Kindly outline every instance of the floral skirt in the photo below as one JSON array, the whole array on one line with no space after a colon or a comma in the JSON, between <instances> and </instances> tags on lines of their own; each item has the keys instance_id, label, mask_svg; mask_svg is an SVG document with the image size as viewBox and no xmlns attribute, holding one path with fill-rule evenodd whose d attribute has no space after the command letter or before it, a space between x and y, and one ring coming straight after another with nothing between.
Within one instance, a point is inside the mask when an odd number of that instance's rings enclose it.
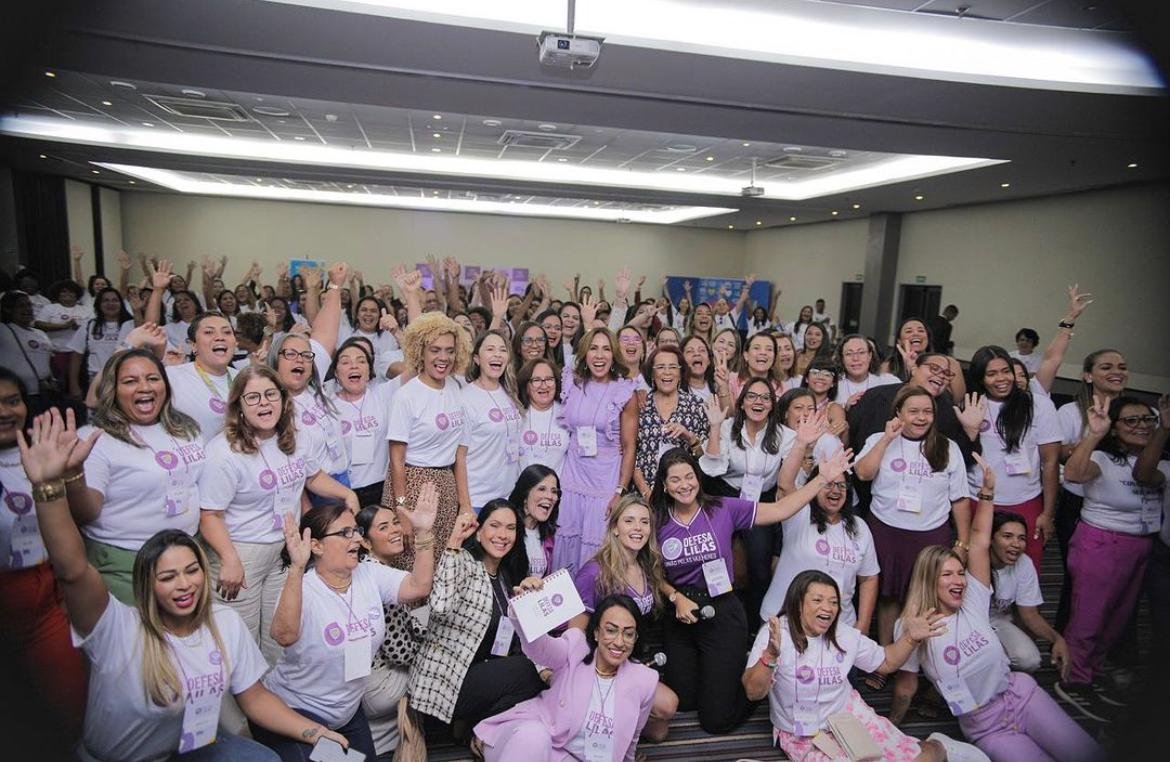
<instances>
[{"instance_id":1,"label":"floral skirt","mask_svg":"<svg viewBox=\"0 0 1170 762\"><path fill-rule=\"evenodd\" d=\"M852 690L842 711L848 712L859 720L882 750L884 762L909 762L920 754L920 744L918 740L904 734L887 719L878 715L862 698L857 691ZM805 737L777 729L774 734L776 742L793 762L850 762L846 755L830 757L814 746L812 737ZM830 737L832 732L825 731Z\"/></svg>"}]
</instances>

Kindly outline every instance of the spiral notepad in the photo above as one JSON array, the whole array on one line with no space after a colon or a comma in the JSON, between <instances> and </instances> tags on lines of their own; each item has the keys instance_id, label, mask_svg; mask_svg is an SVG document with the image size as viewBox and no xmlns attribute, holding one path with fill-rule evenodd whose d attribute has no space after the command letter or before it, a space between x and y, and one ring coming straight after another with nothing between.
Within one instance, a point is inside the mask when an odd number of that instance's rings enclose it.
<instances>
[{"instance_id":1,"label":"spiral notepad","mask_svg":"<svg viewBox=\"0 0 1170 762\"><path fill-rule=\"evenodd\" d=\"M586 609L573 583L572 577L567 570L561 569L544 578L544 584L541 590L527 592L511 599L511 605L521 635L527 643L565 623Z\"/></svg>"}]
</instances>

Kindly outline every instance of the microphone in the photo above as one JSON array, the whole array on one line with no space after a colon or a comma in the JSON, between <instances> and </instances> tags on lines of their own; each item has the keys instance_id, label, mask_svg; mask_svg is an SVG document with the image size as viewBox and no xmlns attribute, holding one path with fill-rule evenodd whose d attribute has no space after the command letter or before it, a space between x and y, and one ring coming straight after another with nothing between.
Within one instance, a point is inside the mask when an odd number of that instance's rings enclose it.
<instances>
[{"instance_id":1,"label":"microphone","mask_svg":"<svg viewBox=\"0 0 1170 762\"><path fill-rule=\"evenodd\" d=\"M714 606L708 605L703 606L703 607L693 610L691 614L699 620L708 620L714 618L715 614Z\"/></svg>"},{"instance_id":2,"label":"microphone","mask_svg":"<svg viewBox=\"0 0 1170 762\"><path fill-rule=\"evenodd\" d=\"M646 664L648 666L660 668L666 665L667 661L667 655L663 652L659 651L654 653L647 659Z\"/></svg>"}]
</instances>

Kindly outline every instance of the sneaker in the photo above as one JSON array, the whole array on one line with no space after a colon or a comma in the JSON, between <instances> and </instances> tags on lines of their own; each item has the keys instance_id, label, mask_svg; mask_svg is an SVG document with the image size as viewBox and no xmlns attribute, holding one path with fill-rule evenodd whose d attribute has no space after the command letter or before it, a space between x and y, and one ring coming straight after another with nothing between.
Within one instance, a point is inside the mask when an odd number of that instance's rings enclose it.
<instances>
[{"instance_id":1,"label":"sneaker","mask_svg":"<svg viewBox=\"0 0 1170 762\"><path fill-rule=\"evenodd\" d=\"M1110 714L1109 707L1105 706L1091 686L1083 684L1074 684L1057 682L1054 687L1055 693L1070 706L1074 707L1086 718L1103 723L1111 722L1108 716Z\"/></svg>"},{"instance_id":2,"label":"sneaker","mask_svg":"<svg viewBox=\"0 0 1170 762\"><path fill-rule=\"evenodd\" d=\"M935 741L945 748L947 762L991 762L988 756L974 745L958 741L938 732L929 735L926 741Z\"/></svg>"}]
</instances>

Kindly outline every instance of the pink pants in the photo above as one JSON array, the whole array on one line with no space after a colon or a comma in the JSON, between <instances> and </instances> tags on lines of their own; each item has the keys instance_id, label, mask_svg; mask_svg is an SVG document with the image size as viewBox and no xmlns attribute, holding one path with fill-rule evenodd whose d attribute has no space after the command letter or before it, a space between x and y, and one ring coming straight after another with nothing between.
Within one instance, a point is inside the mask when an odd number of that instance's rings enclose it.
<instances>
[{"instance_id":1,"label":"pink pants","mask_svg":"<svg viewBox=\"0 0 1170 762\"><path fill-rule=\"evenodd\" d=\"M1102 751L1095 741L1074 721L1068 716L1050 696L1038 687L1034 679L1026 673L1014 672L1010 675L1008 689L983 706L958 718L963 734L994 762L1088 762L1101 759Z\"/></svg>"},{"instance_id":2,"label":"pink pants","mask_svg":"<svg viewBox=\"0 0 1170 762\"><path fill-rule=\"evenodd\" d=\"M1037 573L1039 573L1043 554L1044 544L1041 540L1035 538L1036 521L1043 511L1043 495L1041 494L1023 503L1012 505L995 504L995 510L1016 513L1022 516L1026 522L1026 541L1025 552L1032 561Z\"/></svg>"},{"instance_id":3,"label":"pink pants","mask_svg":"<svg viewBox=\"0 0 1170 762\"><path fill-rule=\"evenodd\" d=\"M1071 590L1070 617L1063 633L1069 650L1068 683L1089 684L1100 667L1106 654L1122 634L1137 603L1144 582L1146 563L1153 546L1153 537L1126 534L1098 528L1082 520L1077 526L1069 545L1068 565Z\"/></svg>"},{"instance_id":4,"label":"pink pants","mask_svg":"<svg viewBox=\"0 0 1170 762\"><path fill-rule=\"evenodd\" d=\"M542 722L534 719L512 721L502 728L494 746L485 745L483 750L485 762L509 762L513 760L523 759L529 762L571 762L574 758L561 749L553 749L549 728Z\"/></svg>"}]
</instances>

